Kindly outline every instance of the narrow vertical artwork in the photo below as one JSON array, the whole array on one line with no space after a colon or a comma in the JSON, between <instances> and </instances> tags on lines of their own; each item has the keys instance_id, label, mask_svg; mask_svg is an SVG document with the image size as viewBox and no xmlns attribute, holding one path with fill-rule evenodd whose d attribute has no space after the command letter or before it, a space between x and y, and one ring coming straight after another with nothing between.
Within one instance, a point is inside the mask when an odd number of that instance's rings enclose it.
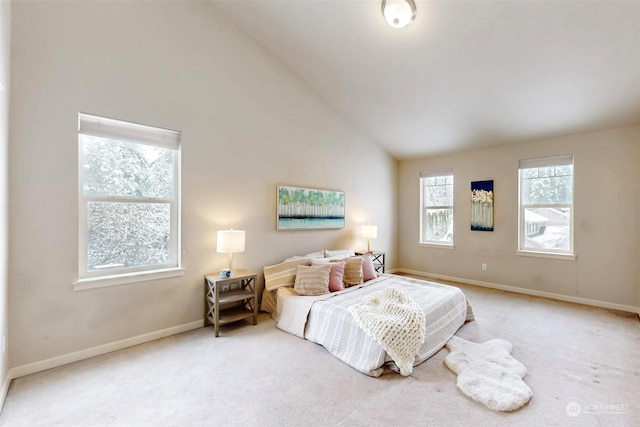
<instances>
[{"instance_id":1,"label":"narrow vertical artwork","mask_svg":"<svg viewBox=\"0 0 640 427\"><path fill-rule=\"evenodd\" d=\"M494 212L493 205L494 201L493 184L493 180L489 180L485 181L481 181L471 182L471 230L484 231L493 231L494 227Z\"/></svg>"}]
</instances>

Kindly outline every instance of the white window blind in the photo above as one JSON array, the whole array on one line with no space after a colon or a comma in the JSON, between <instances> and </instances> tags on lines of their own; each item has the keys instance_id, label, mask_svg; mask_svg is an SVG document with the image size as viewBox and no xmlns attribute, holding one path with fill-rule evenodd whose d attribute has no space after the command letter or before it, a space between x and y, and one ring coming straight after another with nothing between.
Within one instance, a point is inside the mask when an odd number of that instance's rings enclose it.
<instances>
[{"instance_id":1,"label":"white window blind","mask_svg":"<svg viewBox=\"0 0 640 427\"><path fill-rule=\"evenodd\" d=\"M141 144L149 145L161 148L176 150L178 149L181 135L179 131L164 129L135 123L127 122L83 113L79 113L78 133L80 134Z\"/></svg>"},{"instance_id":2,"label":"white window blind","mask_svg":"<svg viewBox=\"0 0 640 427\"><path fill-rule=\"evenodd\" d=\"M519 169L523 169L538 168L547 167L564 166L573 165L573 154L565 155L545 157L540 158L528 159L524 159L519 161Z\"/></svg>"},{"instance_id":3,"label":"white window blind","mask_svg":"<svg viewBox=\"0 0 640 427\"><path fill-rule=\"evenodd\" d=\"M420 178L426 178L444 176L448 176L453 175L453 170L451 169L439 169L441 170L424 171L420 172Z\"/></svg>"}]
</instances>

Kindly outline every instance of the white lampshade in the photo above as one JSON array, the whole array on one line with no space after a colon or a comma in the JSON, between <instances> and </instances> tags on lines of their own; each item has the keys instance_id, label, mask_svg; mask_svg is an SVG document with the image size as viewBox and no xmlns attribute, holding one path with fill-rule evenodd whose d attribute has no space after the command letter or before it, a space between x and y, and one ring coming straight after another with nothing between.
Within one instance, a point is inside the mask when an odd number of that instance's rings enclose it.
<instances>
[{"instance_id":1,"label":"white lampshade","mask_svg":"<svg viewBox=\"0 0 640 427\"><path fill-rule=\"evenodd\" d=\"M361 233L362 237L369 239L376 239L377 237L377 226L375 225L363 225L361 228Z\"/></svg>"},{"instance_id":2,"label":"white lampshade","mask_svg":"<svg viewBox=\"0 0 640 427\"><path fill-rule=\"evenodd\" d=\"M228 262L229 278L233 273L233 253L244 252L245 248L245 230L232 230L219 230L217 233L217 244L216 251L219 253L228 253Z\"/></svg>"},{"instance_id":3,"label":"white lampshade","mask_svg":"<svg viewBox=\"0 0 640 427\"><path fill-rule=\"evenodd\" d=\"M217 244L216 251L219 253L233 253L244 252L245 248L245 230L234 230L219 230L217 233Z\"/></svg>"},{"instance_id":4,"label":"white lampshade","mask_svg":"<svg viewBox=\"0 0 640 427\"><path fill-rule=\"evenodd\" d=\"M389 25L395 28L403 28L413 22L416 14L416 6L414 0L382 0L382 12L385 19Z\"/></svg>"},{"instance_id":5,"label":"white lampshade","mask_svg":"<svg viewBox=\"0 0 640 427\"><path fill-rule=\"evenodd\" d=\"M376 239L377 237L377 226L375 225L362 225L361 228L361 233L362 237L366 238L368 243L367 247L367 251L371 251L371 247L370 240L372 239Z\"/></svg>"}]
</instances>

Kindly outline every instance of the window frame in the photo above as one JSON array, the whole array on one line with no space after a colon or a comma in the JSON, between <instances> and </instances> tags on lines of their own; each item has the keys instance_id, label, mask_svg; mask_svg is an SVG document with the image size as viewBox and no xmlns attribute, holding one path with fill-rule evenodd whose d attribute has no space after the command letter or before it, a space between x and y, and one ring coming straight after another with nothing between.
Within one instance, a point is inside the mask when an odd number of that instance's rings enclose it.
<instances>
[{"instance_id":1,"label":"window frame","mask_svg":"<svg viewBox=\"0 0 640 427\"><path fill-rule=\"evenodd\" d=\"M421 172L419 181L420 185L420 227L419 246L452 249L454 248L455 236L455 182L453 169L441 169ZM453 233L451 242L431 240L426 240L426 219L427 209L451 209L452 225L451 225ZM425 190L426 186L424 182L426 179L435 177L451 177L452 193L451 205L433 206L425 206Z\"/></svg>"},{"instance_id":2,"label":"window frame","mask_svg":"<svg viewBox=\"0 0 640 427\"><path fill-rule=\"evenodd\" d=\"M518 168L518 231L517 254L525 256L571 260L576 260L574 241L575 203L575 160L573 154L562 155L534 158L520 160ZM569 226L569 249L565 249L533 248L525 246L526 238L526 228L525 213L527 209L538 208L568 208L570 211ZM571 202L553 203L523 203L523 171L528 169L563 166L570 166L572 167L571 182Z\"/></svg>"},{"instance_id":3,"label":"window frame","mask_svg":"<svg viewBox=\"0 0 640 427\"><path fill-rule=\"evenodd\" d=\"M83 113L78 113L78 280L73 283L74 289L78 290L180 276L184 274L181 264L181 148L180 140L181 132ZM89 230L88 217L88 207L91 202L150 203L168 204L170 210L169 259L167 263L89 271L88 260L88 234ZM83 190L84 178L84 164L83 139L84 135L110 139L116 141L157 147L173 151L173 194L169 197L144 197L116 195L85 195Z\"/></svg>"}]
</instances>

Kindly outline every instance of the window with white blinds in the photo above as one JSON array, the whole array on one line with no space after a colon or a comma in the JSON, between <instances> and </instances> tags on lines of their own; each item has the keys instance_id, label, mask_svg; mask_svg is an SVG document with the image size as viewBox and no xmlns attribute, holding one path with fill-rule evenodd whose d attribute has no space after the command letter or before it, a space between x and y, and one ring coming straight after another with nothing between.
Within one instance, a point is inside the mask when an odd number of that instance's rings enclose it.
<instances>
[{"instance_id":1,"label":"window with white blinds","mask_svg":"<svg viewBox=\"0 0 640 427\"><path fill-rule=\"evenodd\" d=\"M79 278L92 278L176 268L180 266L180 234L179 229L180 207L180 132L87 114L81 112L78 117L79 165Z\"/></svg>"},{"instance_id":2,"label":"window with white blinds","mask_svg":"<svg viewBox=\"0 0 640 427\"><path fill-rule=\"evenodd\" d=\"M420 229L420 243L452 246L454 234L454 199L453 195L454 183L453 171L450 168L445 170L427 171L420 173L421 202Z\"/></svg>"},{"instance_id":3,"label":"window with white blinds","mask_svg":"<svg viewBox=\"0 0 640 427\"><path fill-rule=\"evenodd\" d=\"M519 251L542 254L574 256L573 239L574 206L573 201L574 177L574 158L572 154L548 157L520 160L519 165Z\"/></svg>"}]
</instances>

